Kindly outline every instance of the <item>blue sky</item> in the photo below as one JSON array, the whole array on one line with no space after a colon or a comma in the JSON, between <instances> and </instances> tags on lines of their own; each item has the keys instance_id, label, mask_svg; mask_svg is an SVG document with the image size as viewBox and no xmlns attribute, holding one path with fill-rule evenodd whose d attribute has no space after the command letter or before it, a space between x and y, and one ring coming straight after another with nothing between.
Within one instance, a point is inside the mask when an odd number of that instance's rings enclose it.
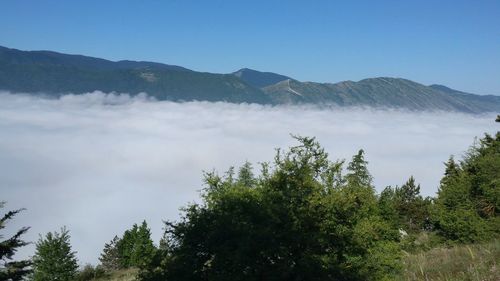
<instances>
[{"instance_id":1,"label":"blue sky","mask_svg":"<svg viewBox=\"0 0 500 281\"><path fill-rule=\"evenodd\" d=\"M221 73L231 72L243 67L282 73L303 81L334 82L342 80L358 80L369 77L385 76L402 77L426 84L438 83L462 90L482 94L500 94L500 0L464 1L459 0L426 1L278 1L274 0L260 1L218 1L160 0L100 1L96 0L76 1L19 0L0 3L0 45L26 50L44 49L95 56L113 60L127 59L148 60L180 65L196 70Z\"/></svg>"}]
</instances>

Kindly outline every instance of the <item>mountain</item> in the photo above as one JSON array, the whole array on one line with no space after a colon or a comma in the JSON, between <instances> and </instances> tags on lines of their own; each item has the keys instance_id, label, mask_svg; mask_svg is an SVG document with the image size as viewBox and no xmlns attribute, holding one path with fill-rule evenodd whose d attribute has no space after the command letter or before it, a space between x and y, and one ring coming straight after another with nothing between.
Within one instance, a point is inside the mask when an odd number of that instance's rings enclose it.
<instances>
[{"instance_id":1,"label":"mountain","mask_svg":"<svg viewBox=\"0 0 500 281\"><path fill-rule=\"evenodd\" d=\"M286 76L270 72L262 72L246 68L244 68L232 73L232 74L238 77L242 80L251 85L258 88L261 88L272 85L291 78Z\"/></svg>"},{"instance_id":2,"label":"mountain","mask_svg":"<svg viewBox=\"0 0 500 281\"><path fill-rule=\"evenodd\" d=\"M436 110L457 111L471 113L476 113L496 111L500 111L500 96L481 96L461 92L435 85L427 86L406 79L381 77L366 79L357 82L346 81L333 84L327 83L301 82L289 79L262 89L271 97L274 103L283 104L299 104L303 103L326 104L332 104L342 106L363 106L404 108L414 110Z\"/></svg>"},{"instance_id":3,"label":"mountain","mask_svg":"<svg viewBox=\"0 0 500 281\"><path fill-rule=\"evenodd\" d=\"M193 100L259 103L271 103L270 98L259 89L249 85L232 74L217 74L198 72L181 67L151 62L121 61L115 62L102 59L78 55L70 55L47 51L23 51L0 47L0 89L15 92L37 93L41 92L51 95L59 95L67 93L79 94L99 90L105 92L120 92L134 94L145 92L160 100L186 101Z\"/></svg>"},{"instance_id":4,"label":"mountain","mask_svg":"<svg viewBox=\"0 0 500 281\"><path fill-rule=\"evenodd\" d=\"M387 108L403 108L413 110L438 110L457 111L471 113L500 112L500 96L484 96L461 92L441 85L426 86L406 79L384 77L365 79L357 82L351 81L332 83L301 82L280 74L258 71L244 68L230 74L219 74L194 71L180 66L144 61L112 61L80 55L71 55L48 51L23 51L0 46L0 89L16 93L43 93L47 95L59 96L68 93L80 94L97 90L105 92L117 92L133 94L145 92L159 100L186 101L196 100L205 101L223 101L236 103L281 104L307 104L349 106L365 106Z\"/></svg>"}]
</instances>

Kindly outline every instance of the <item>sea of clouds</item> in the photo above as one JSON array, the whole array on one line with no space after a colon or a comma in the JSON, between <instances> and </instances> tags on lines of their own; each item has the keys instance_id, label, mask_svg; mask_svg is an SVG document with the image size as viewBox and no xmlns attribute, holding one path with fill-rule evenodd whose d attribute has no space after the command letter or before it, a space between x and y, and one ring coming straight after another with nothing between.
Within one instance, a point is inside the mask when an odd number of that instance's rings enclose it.
<instances>
[{"instance_id":1,"label":"sea of clouds","mask_svg":"<svg viewBox=\"0 0 500 281\"><path fill-rule=\"evenodd\" d=\"M55 99L0 92L0 201L8 201L3 211L25 207L26 211L16 217L7 227L11 231L22 226L32 226L25 239L36 242L39 233L45 233L66 226L70 229L74 248L81 263L96 263L104 243L134 224L147 219L156 242L162 234L162 220L174 220L179 217L179 208L190 202L198 201L199 190L203 188L202 171L216 170L222 173L231 166L238 166L247 160L254 163L272 160L276 148L286 148L295 144L289 133L307 136L315 136L330 154L331 160L348 159L360 149L364 149L378 192L388 185L401 185L411 175L415 176L424 195L434 195L444 170L444 163L451 154L459 158L475 139L486 132L493 133L499 129L494 120L494 114L476 115L442 112L416 112L354 108L323 108L300 106L269 106L242 104L196 102L177 103L153 100L144 95L134 97L96 92L83 95L68 95ZM32 256L35 247L31 245L21 250L18 257Z\"/></svg>"}]
</instances>

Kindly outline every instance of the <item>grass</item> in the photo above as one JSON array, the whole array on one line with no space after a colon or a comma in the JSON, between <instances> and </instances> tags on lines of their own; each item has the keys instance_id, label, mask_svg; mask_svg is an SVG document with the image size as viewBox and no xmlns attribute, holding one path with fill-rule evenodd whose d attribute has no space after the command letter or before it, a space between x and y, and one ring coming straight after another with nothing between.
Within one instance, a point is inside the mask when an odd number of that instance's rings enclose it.
<instances>
[{"instance_id":1,"label":"grass","mask_svg":"<svg viewBox=\"0 0 500 281\"><path fill-rule=\"evenodd\" d=\"M136 279L135 280L137 273L137 269L124 269L126 270L121 270L110 273L103 277L95 279L92 280L94 281L135 281Z\"/></svg>"},{"instance_id":2,"label":"grass","mask_svg":"<svg viewBox=\"0 0 500 281\"><path fill-rule=\"evenodd\" d=\"M432 281L500 281L500 240L495 240L488 243L480 244L455 246L449 248L439 247L413 254L407 253L403 260L403 276L397 280L415 281L419 280ZM96 281L134 281L137 274L137 269L127 269L114 272L103 277L93 280Z\"/></svg>"},{"instance_id":3,"label":"grass","mask_svg":"<svg viewBox=\"0 0 500 281\"><path fill-rule=\"evenodd\" d=\"M500 280L500 271L499 267L500 257L500 239L495 241L483 244L465 245L456 246L449 248L435 248L428 251L412 254L407 254L404 259L404 271L402 280L409 280L464 281L496 281Z\"/></svg>"}]
</instances>

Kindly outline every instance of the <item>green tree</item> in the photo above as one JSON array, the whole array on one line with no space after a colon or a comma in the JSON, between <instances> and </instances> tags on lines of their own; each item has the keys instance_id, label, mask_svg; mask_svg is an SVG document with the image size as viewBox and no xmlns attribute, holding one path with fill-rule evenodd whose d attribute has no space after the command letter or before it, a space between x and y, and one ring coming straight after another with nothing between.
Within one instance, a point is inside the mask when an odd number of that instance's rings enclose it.
<instances>
[{"instance_id":1,"label":"green tree","mask_svg":"<svg viewBox=\"0 0 500 281\"><path fill-rule=\"evenodd\" d=\"M105 244L104 247L103 251L99 259L101 263L102 268L106 271L112 271L117 270L121 268L120 254L119 253L118 245L120 242L120 238L116 235L110 242Z\"/></svg>"},{"instance_id":2,"label":"green tree","mask_svg":"<svg viewBox=\"0 0 500 281\"><path fill-rule=\"evenodd\" d=\"M396 194L395 189L390 186L388 186L380 193L378 201L379 211L382 218L394 228L400 229L402 227L402 223L400 217L397 206L399 201Z\"/></svg>"},{"instance_id":3,"label":"green tree","mask_svg":"<svg viewBox=\"0 0 500 281\"><path fill-rule=\"evenodd\" d=\"M74 280L77 281L88 281L97 279L105 276L105 271L102 267L98 266L95 267L90 264L86 264L77 274Z\"/></svg>"},{"instance_id":4,"label":"green tree","mask_svg":"<svg viewBox=\"0 0 500 281\"><path fill-rule=\"evenodd\" d=\"M239 170L238 175L238 184L240 184L244 186L251 187L255 184L255 180L256 180L254 176L252 166L250 162L246 161L243 165Z\"/></svg>"},{"instance_id":5,"label":"green tree","mask_svg":"<svg viewBox=\"0 0 500 281\"><path fill-rule=\"evenodd\" d=\"M376 198L362 152L355 156L349 166L349 179L344 181L342 175L342 162L332 162L328 160L328 155L314 139L297 137L300 144L283 153L279 149L272 165L264 164L260 176L256 177L253 185L241 184L234 180L231 172L222 178L214 173L206 174L207 187L202 194L203 204L192 204L183 209L185 213L179 222L166 222L164 245L151 262L141 268L140 276L142 280L323 280L388 280L398 272L400 251L397 241L398 233L378 215Z\"/></svg>"},{"instance_id":6,"label":"green tree","mask_svg":"<svg viewBox=\"0 0 500 281\"><path fill-rule=\"evenodd\" d=\"M33 276L33 281L51 281L55 280L66 281L74 280L77 274L78 267L76 253L71 248L69 231L64 226L60 232L48 232L45 236L41 236L36 244L36 251L33 260L33 267L34 271Z\"/></svg>"},{"instance_id":7,"label":"green tree","mask_svg":"<svg viewBox=\"0 0 500 281\"><path fill-rule=\"evenodd\" d=\"M430 200L425 200L420 194L420 185L417 185L413 176L411 176L408 181L399 188L397 187L395 191L396 207L399 217L400 222L406 231L419 232L425 228L429 217L429 212Z\"/></svg>"},{"instance_id":8,"label":"green tree","mask_svg":"<svg viewBox=\"0 0 500 281\"><path fill-rule=\"evenodd\" d=\"M364 150L361 149L357 154L353 156L352 161L348 165L347 169L349 173L345 176L350 186L358 186L371 187L372 181L372 177L369 172L367 168L368 163L364 158Z\"/></svg>"},{"instance_id":9,"label":"green tree","mask_svg":"<svg viewBox=\"0 0 500 281\"><path fill-rule=\"evenodd\" d=\"M151 238L150 230L147 225L146 221L143 221L141 225L134 224L132 228L124 232L123 237L116 242L116 250L119 262L118 263L121 268L137 267L143 263L146 262L154 256L156 249Z\"/></svg>"},{"instance_id":10,"label":"green tree","mask_svg":"<svg viewBox=\"0 0 500 281\"><path fill-rule=\"evenodd\" d=\"M441 182L432 212L432 219L436 229L443 238L451 242L474 242L488 239L498 234L500 227L499 211L500 207L500 132L494 137L486 134L484 138L470 148L463 160L458 165L452 157L446 164L446 170Z\"/></svg>"},{"instance_id":11,"label":"green tree","mask_svg":"<svg viewBox=\"0 0 500 281\"><path fill-rule=\"evenodd\" d=\"M120 263L121 268L128 268L134 265L132 263L132 258L134 246L137 235L138 227L135 223L131 229L125 231L121 239L117 243L117 249L119 257Z\"/></svg>"},{"instance_id":12,"label":"green tree","mask_svg":"<svg viewBox=\"0 0 500 281\"><path fill-rule=\"evenodd\" d=\"M19 248L27 245L28 243L22 240L21 237L23 235L28 231L29 227L23 227L8 239L4 240L0 240L0 280L14 281L21 280L32 271L29 269L31 262L27 260L14 261L13 257L18 249ZM7 222L13 218L17 214L23 210L23 209L16 210L7 212L0 220L0 230L3 230L6 226ZM4 208L5 202L0 202L0 208ZM0 239L4 239L4 235L0 234Z\"/></svg>"},{"instance_id":13,"label":"green tree","mask_svg":"<svg viewBox=\"0 0 500 281\"><path fill-rule=\"evenodd\" d=\"M148 263L153 256L156 249L151 238L151 234L150 230L147 225L146 221L143 221L141 225L137 229L130 259L130 264L133 266L139 266L144 263Z\"/></svg>"}]
</instances>

